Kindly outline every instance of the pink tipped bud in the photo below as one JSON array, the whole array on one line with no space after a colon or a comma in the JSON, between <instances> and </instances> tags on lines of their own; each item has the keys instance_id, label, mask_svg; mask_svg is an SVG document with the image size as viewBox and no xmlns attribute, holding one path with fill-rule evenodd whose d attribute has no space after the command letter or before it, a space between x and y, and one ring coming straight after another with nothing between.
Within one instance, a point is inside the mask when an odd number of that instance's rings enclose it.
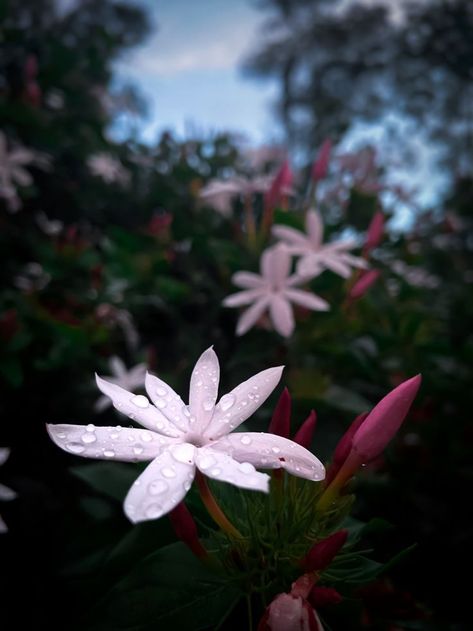
<instances>
[{"instance_id":1,"label":"pink tipped bud","mask_svg":"<svg viewBox=\"0 0 473 631\"><path fill-rule=\"evenodd\" d=\"M339 604L343 599L341 595L338 591L333 588L320 586L314 586L309 595L308 599L311 605L315 608L323 607L328 605L332 605Z\"/></svg>"},{"instance_id":2,"label":"pink tipped bud","mask_svg":"<svg viewBox=\"0 0 473 631\"><path fill-rule=\"evenodd\" d=\"M291 397L287 388L285 388L282 393L276 405L268 430L268 432L278 435L285 438L289 438L290 430L291 406Z\"/></svg>"},{"instance_id":3,"label":"pink tipped bud","mask_svg":"<svg viewBox=\"0 0 473 631\"><path fill-rule=\"evenodd\" d=\"M366 463L378 457L397 432L405 418L419 389L421 382L421 375L417 375L401 384L384 397L372 410L356 432L352 441L352 453L358 457L362 462Z\"/></svg>"},{"instance_id":4,"label":"pink tipped bud","mask_svg":"<svg viewBox=\"0 0 473 631\"><path fill-rule=\"evenodd\" d=\"M191 514L183 502L180 502L169 514L170 521L177 537L185 543L197 557L202 558L207 556L207 552L200 542L198 536L197 528L195 523Z\"/></svg>"},{"instance_id":5,"label":"pink tipped bud","mask_svg":"<svg viewBox=\"0 0 473 631\"><path fill-rule=\"evenodd\" d=\"M312 441L317 421L317 417L315 411L311 410L310 414L296 433L293 439L293 441L308 449Z\"/></svg>"},{"instance_id":6,"label":"pink tipped bud","mask_svg":"<svg viewBox=\"0 0 473 631\"><path fill-rule=\"evenodd\" d=\"M368 415L369 413L365 412L356 417L348 429L344 434L338 443L333 454L332 463L327 471L326 476L325 485L328 486L335 477L347 458L351 450L353 437L361 425Z\"/></svg>"},{"instance_id":7,"label":"pink tipped bud","mask_svg":"<svg viewBox=\"0 0 473 631\"><path fill-rule=\"evenodd\" d=\"M334 533L325 539L317 543L313 546L302 560L302 565L306 571L322 571L329 565L345 543L348 535L348 530L341 530Z\"/></svg>"},{"instance_id":8,"label":"pink tipped bud","mask_svg":"<svg viewBox=\"0 0 473 631\"><path fill-rule=\"evenodd\" d=\"M283 196L289 192L293 179L293 175L288 161L286 159L275 177L266 195L265 206L272 209L277 206Z\"/></svg>"},{"instance_id":9,"label":"pink tipped bud","mask_svg":"<svg viewBox=\"0 0 473 631\"><path fill-rule=\"evenodd\" d=\"M376 211L372 219L368 228L366 240L364 247L365 254L370 251L379 245L382 239L384 231L384 225L385 221L384 214L380 211Z\"/></svg>"},{"instance_id":10,"label":"pink tipped bud","mask_svg":"<svg viewBox=\"0 0 473 631\"><path fill-rule=\"evenodd\" d=\"M361 276L351 289L348 295L348 298L353 301L359 299L366 294L372 285L376 282L380 275L380 270L369 270L362 273Z\"/></svg>"},{"instance_id":11,"label":"pink tipped bud","mask_svg":"<svg viewBox=\"0 0 473 631\"><path fill-rule=\"evenodd\" d=\"M313 181L317 182L325 178L327 174L330 159L332 148L332 143L331 139L326 139L322 145L315 161L312 168L311 177Z\"/></svg>"},{"instance_id":12,"label":"pink tipped bud","mask_svg":"<svg viewBox=\"0 0 473 631\"><path fill-rule=\"evenodd\" d=\"M258 626L257 631L323 631L323 628L315 611L305 598L283 593L276 596L267 608Z\"/></svg>"}]
</instances>

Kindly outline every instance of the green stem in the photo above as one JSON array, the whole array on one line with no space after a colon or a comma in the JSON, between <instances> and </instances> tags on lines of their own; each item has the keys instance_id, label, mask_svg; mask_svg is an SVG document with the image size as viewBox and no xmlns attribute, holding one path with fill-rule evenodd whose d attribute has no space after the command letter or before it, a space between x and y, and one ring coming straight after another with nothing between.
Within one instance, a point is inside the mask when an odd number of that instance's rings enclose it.
<instances>
[{"instance_id":1,"label":"green stem","mask_svg":"<svg viewBox=\"0 0 473 631\"><path fill-rule=\"evenodd\" d=\"M218 526L231 537L236 538L242 538L241 534L226 516L218 504L211 492L204 475L197 470L196 477L196 482L203 502L208 512Z\"/></svg>"},{"instance_id":2,"label":"green stem","mask_svg":"<svg viewBox=\"0 0 473 631\"><path fill-rule=\"evenodd\" d=\"M247 595L246 599L247 603L248 621L248 629L249 631L253 631L253 619L252 615L251 596Z\"/></svg>"}]
</instances>

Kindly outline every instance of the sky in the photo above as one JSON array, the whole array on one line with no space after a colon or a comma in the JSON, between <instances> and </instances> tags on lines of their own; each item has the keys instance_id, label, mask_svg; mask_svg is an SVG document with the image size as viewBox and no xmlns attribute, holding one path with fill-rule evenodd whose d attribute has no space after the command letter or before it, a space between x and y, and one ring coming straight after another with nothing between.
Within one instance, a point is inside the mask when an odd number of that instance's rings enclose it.
<instances>
[{"instance_id":1,"label":"sky","mask_svg":"<svg viewBox=\"0 0 473 631\"><path fill-rule=\"evenodd\" d=\"M278 139L282 133L271 113L270 103L276 98L277 86L273 81L253 81L243 76L240 67L241 60L250 52L257 41L257 34L265 14L255 8L251 0L134 0L149 11L154 24L153 32L144 45L132 52L117 65L120 81L131 81L137 84L149 105L149 117L143 128L144 140L153 140L159 131L169 129L184 137L189 129L197 129L204 133L221 130L242 132L254 143Z\"/></svg>"}]
</instances>

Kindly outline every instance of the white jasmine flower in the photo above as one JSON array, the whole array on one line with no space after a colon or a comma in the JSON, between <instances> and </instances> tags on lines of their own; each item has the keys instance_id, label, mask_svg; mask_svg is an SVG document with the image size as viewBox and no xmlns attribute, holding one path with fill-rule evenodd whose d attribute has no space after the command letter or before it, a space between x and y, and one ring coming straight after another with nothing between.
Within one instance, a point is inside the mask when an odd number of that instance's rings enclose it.
<instances>
[{"instance_id":1,"label":"white jasmine flower","mask_svg":"<svg viewBox=\"0 0 473 631\"><path fill-rule=\"evenodd\" d=\"M209 181L199 192L199 198L204 202L210 205L227 218L231 214L232 206L232 200L238 196L246 197L258 193L265 193L270 187L274 176L260 176L253 178L246 178L242 176L237 176L226 180L214 179Z\"/></svg>"},{"instance_id":2,"label":"white jasmine flower","mask_svg":"<svg viewBox=\"0 0 473 631\"><path fill-rule=\"evenodd\" d=\"M314 210L309 210L306 217L306 233L287 226L278 225L274 226L272 231L275 237L279 238L288 248L291 254L302 257L299 262L297 270L300 276L313 277L328 269L345 278L351 275L351 267L364 268L368 267L366 261L347 252L356 246L352 241L340 241L323 244L323 225L320 215Z\"/></svg>"},{"instance_id":3,"label":"white jasmine flower","mask_svg":"<svg viewBox=\"0 0 473 631\"><path fill-rule=\"evenodd\" d=\"M270 468L283 468L295 475L314 481L324 479L324 467L316 457L296 443L272 434L246 432L229 434L260 407L279 382L284 367L271 368L261 372L242 383L216 403L219 379L219 362L214 350L210 348L201 355L192 372L188 405L165 383L151 374L146 375L146 389L151 401L144 395L136 395L97 376L98 387L108 396L119 411L142 425L145 429L126 427L104 427L68 425L48 425L48 431L53 441L64 450L86 457L127 461L152 461L132 486L125 499L124 510L131 521L137 522L158 518L170 511L181 502L190 488L197 469L210 478L232 484L238 487L268 492L269 476L256 471L255 467Z\"/></svg>"},{"instance_id":4,"label":"white jasmine flower","mask_svg":"<svg viewBox=\"0 0 473 631\"><path fill-rule=\"evenodd\" d=\"M120 161L109 154L105 153L98 153L89 157L87 164L92 175L102 178L107 184L115 183L115 182L121 185L127 185L130 179L130 172L124 167Z\"/></svg>"},{"instance_id":5,"label":"white jasmine flower","mask_svg":"<svg viewBox=\"0 0 473 631\"><path fill-rule=\"evenodd\" d=\"M243 335L258 321L262 314L268 311L275 330L283 336L290 336L294 328L294 319L291 302L309 309L325 311L329 309L329 304L317 295L295 288L296 285L303 283L306 279L296 274L290 276L291 261L290 250L283 245L278 245L263 251L260 262L260 275L254 273L241 271L236 273L232 278L233 283L245 289L224 299L223 304L229 307L251 306L242 313L237 326L237 335Z\"/></svg>"},{"instance_id":6,"label":"white jasmine flower","mask_svg":"<svg viewBox=\"0 0 473 631\"><path fill-rule=\"evenodd\" d=\"M112 356L109 361L109 365L112 375L106 377L107 381L124 389L132 391L145 385L146 374L147 368L145 364L141 363L128 370L123 362L118 356ZM102 396L95 402L94 409L97 412L102 412L113 403L108 396Z\"/></svg>"},{"instance_id":7,"label":"white jasmine flower","mask_svg":"<svg viewBox=\"0 0 473 631\"><path fill-rule=\"evenodd\" d=\"M33 183L33 179L30 173L26 170L25 166L35 164L46 169L49 165L49 158L43 154L20 146L8 150L6 137L4 133L0 131L0 196L7 200L10 211L15 212L21 207L21 203L17 194L17 186L27 187Z\"/></svg>"},{"instance_id":8,"label":"white jasmine flower","mask_svg":"<svg viewBox=\"0 0 473 631\"><path fill-rule=\"evenodd\" d=\"M0 483L0 501L10 501L16 498L17 496L16 492L4 485ZM8 458L10 454L10 449L6 448L0 448L0 466L4 464ZM8 531L7 527L0 514L0 533L4 533Z\"/></svg>"}]
</instances>

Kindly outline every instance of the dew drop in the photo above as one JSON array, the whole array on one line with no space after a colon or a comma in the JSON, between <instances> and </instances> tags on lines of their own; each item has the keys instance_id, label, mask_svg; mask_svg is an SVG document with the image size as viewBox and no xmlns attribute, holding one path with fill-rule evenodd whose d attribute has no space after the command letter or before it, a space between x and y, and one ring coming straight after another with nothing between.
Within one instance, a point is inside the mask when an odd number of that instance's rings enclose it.
<instances>
[{"instance_id":1,"label":"dew drop","mask_svg":"<svg viewBox=\"0 0 473 631\"><path fill-rule=\"evenodd\" d=\"M95 442L97 439L95 435L95 434L87 432L86 433L82 435L81 439L83 443L88 444Z\"/></svg>"},{"instance_id":2,"label":"dew drop","mask_svg":"<svg viewBox=\"0 0 473 631\"><path fill-rule=\"evenodd\" d=\"M160 409L162 409L166 407L166 401L163 399L158 399L156 403L156 406Z\"/></svg>"},{"instance_id":3,"label":"dew drop","mask_svg":"<svg viewBox=\"0 0 473 631\"><path fill-rule=\"evenodd\" d=\"M165 396L167 392L168 391L164 388L160 386L161 387L156 388L156 394L161 397Z\"/></svg>"},{"instance_id":4,"label":"dew drop","mask_svg":"<svg viewBox=\"0 0 473 631\"><path fill-rule=\"evenodd\" d=\"M200 458L199 463L199 469L204 470L206 470L216 464L216 460L213 456L209 454L210 455L205 455Z\"/></svg>"},{"instance_id":5,"label":"dew drop","mask_svg":"<svg viewBox=\"0 0 473 631\"><path fill-rule=\"evenodd\" d=\"M66 433L64 432L59 432L57 435L58 438L62 439L66 438Z\"/></svg>"},{"instance_id":6,"label":"dew drop","mask_svg":"<svg viewBox=\"0 0 473 631\"><path fill-rule=\"evenodd\" d=\"M88 424L86 427L86 431L89 432L94 432L95 430L95 426L92 424Z\"/></svg>"},{"instance_id":7,"label":"dew drop","mask_svg":"<svg viewBox=\"0 0 473 631\"><path fill-rule=\"evenodd\" d=\"M194 447L190 444L184 443L174 447L172 451L172 455L175 460L182 463L189 464L193 463L194 453Z\"/></svg>"},{"instance_id":8,"label":"dew drop","mask_svg":"<svg viewBox=\"0 0 473 631\"><path fill-rule=\"evenodd\" d=\"M235 404L236 398L235 396L231 394L227 394L222 397L219 403L220 407L224 412L228 410Z\"/></svg>"},{"instance_id":9,"label":"dew drop","mask_svg":"<svg viewBox=\"0 0 473 631\"><path fill-rule=\"evenodd\" d=\"M245 435L241 438L241 442L243 445L247 445L251 444L252 441L250 437L246 435Z\"/></svg>"},{"instance_id":10,"label":"dew drop","mask_svg":"<svg viewBox=\"0 0 473 631\"><path fill-rule=\"evenodd\" d=\"M239 470L243 473L247 474L254 473L255 471L255 469L253 465L247 462L244 462L239 465Z\"/></svg>"},{"instance_id":11,"label":"dew drop","mask_svg":"<svg viewBox=\"0 0 473 631\"><path fill-rule=\"evenodd\" d=\"M210 398L203 400L202 406L205 411L210 411L213 409L214 405L214 401Z\"/></svg>"},{"instance_id":12,"label":"dew drop","mask_svg":"<svg viewBox=\"0 0 473 631\"><path fill-rule=\"evenodd\" d=\"M143 441L144 442L148 443L152 441L153 438L151 433L149 432L144 431L140 433L140 436Z\"/></svg>"},{"instance_id":13,"label":"dew drop","mask_svg":"<svg viewBox=\"0 0 473 631\"><path fill-rule=\"evenodd\" d=\"M109 449L105 449L103 453L105 457L109 458L113 458L115 455L115 451Z\"/></svg>"},{"instance_id":14,"label":"dew drop","mask_svg":"<svg viewBox=\"0 0 473 631\"><path fill-rule=\"evenodd\" d=\"M219 477L221 473L221 469L217 467L213 469L212 468L211 472L210 472L212 476Z\"/></svg>"},{"instance_id":15,"label":"dew drop","mask_svg":"<svg viewBox=\"0 0 473 631\"><path fill-rule=\"evenodd\" d=\"M183 486L184 486L184 489L186 492L190 490L192 483L192 481L186 481Z\"/></svg>"},{"instance_id":16,"label":"dew drop","mask_svg":"<svg viewBox=\"0 0 473 631\"><path fill-rule=\"evenodd\" d=\"M115 431L110 434L110 437L113 439L117 439L119 435L118 432Z\"/></svg>"},{"instance_id":17,"label":"dew drop","mask_svg":"<svg viewBox=\"0 0 473 631\"><path fill-rule=\"evenodd\" d=\"M144 449L142 446L138 445L134 446L136 447L133 447L133 453L137 456L141 455L144 451Z\"/></svg>"},{"instance_id":18,"label":"dew drop","mask_svg":"<svg viewBox=\"0 0 473 631\"><path fill-rule=\"evenodd\" d=\"M66 448L73 453L79 454L84 452L85 451L85 447L81 444L76 442L66 443Z\"/></svg>"},{"instance_id":19,"label":"dew drop","mask_svg":"<svg viewBox=\"0 0 473 631\"><path fill-rule=\"evenodd\" d=\"M163 480L155 480L149 484L147 488L149 493L152 495L158 495L163 493L167 491L169 487L167 483Z\"/></svg>"},{"instance_id":20,"label":"dew drop","mask_svg":"<svg viewBox=\"0 0 473 631\"><path fill-rule=\"evenodd\" d=\"M199 381L197 381L196 385L198 386L196 387L200 387L204 384L203 383L200 379Z\"/></svg>"},{"instance_id":21,"label":"dew drop","mask_svg":"<svg viewBox=\"0 0 473 631\"><path fill-rule=\"evenodd\" d=\"M170 467L164 467L161 471L162 475L167 478L172 478L176 477L176 473L174 469Z\"/></svg>"},{"instance_id":22,"label":"dew drop","mask_svg":"<svg viewBox=\"0 0 473 631\"><path fill-rule=\"evenodd\" d=\"M280 448L276 447L272 447L272 452L276 454L280 453Z\"/></svg>"},{"instance_id":23,"label":"dew drop","mask_svg":"<svg viewBox=\"0 0 473 631\"><path fill-rule=\"evenodd\" d=\"M162 511L161 507L158 504L154 503L147 507L145 511L146 517L150 518L151 519L156 518L160 516Z\"/></svg>"}]
</instances>

